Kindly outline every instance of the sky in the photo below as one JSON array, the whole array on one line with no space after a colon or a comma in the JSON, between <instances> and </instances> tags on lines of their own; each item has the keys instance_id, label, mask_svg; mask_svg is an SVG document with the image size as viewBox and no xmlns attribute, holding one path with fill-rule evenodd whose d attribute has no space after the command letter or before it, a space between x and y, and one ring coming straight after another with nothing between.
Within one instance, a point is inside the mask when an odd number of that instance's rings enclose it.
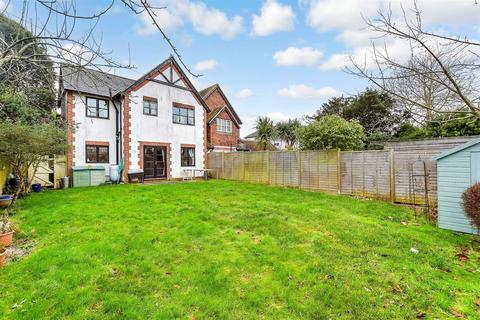
<instances>
[{"instance_id":1,"label":"sky","mask_svg":"<svg viewBox=\"0 0 480 320\"><path fill-rule=\"evenodd\" d=\"M377 11L390 5L397 19L402 7L408 11L414 1L406 0L291 0L149 0L165 8L157 11L157 20L178 49L185 63L196 73L201 73L202 77L191 77L193 84L200 90L214 83L219 83L242 120L241 137L251 133L257 116L267 115L276 122L313 113L332 96L353 95L365 89L369 83L344 71L350 56L363 60L367 49L376 35L365 29L364 18L374 18ZM114 73L136 79L171 55L171 50L146 15L135 15L118 1L105 17L101 19L95 29L96 37L101 38L104 51L110 51L112 58L123 63L130 63L136 67L131 70L118 69ZM447 35L466 36L472 39L480 39L480 5L476 5L474 0L417 0L426 28ZM110 0L82 0L78 2L78 13L88 13L103 8ZM391 52L400 58L409 52L404 43L391 38L386 44ZM13 0L13 5L21 6L18 0Z\"/></svg>"}]
</instances>

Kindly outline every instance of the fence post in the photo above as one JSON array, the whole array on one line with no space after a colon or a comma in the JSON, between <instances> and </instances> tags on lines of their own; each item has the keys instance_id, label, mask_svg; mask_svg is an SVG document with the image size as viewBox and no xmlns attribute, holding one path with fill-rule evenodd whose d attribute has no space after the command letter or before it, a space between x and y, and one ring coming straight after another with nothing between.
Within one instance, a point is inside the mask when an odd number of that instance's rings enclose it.
<instances>
[{"instance_id":1,"label":"fence post","mask_svg":"<svg viewBox=\"0 0 480 320\"><path fill-rule=\"evenodd\" d=\"M395 202L395 198L396 194L395 189L395 166L394 149L390 149L390 194L390 200L393 204Z\"/></svg>"},{"instance_id":2,"label":"fence post","mask_svg":"<svg viewBox=\"0 0 480 320\"><path fill-rule=\"evenodd\" d=\"M338 194L341 194L341 152L339 148L337 148L337 188Z\"/></svg>"},{"instance_id":3,"label":"fence post","mask_svg":"<svg viewBox=\"0 0 480 320\"><path fill-rule=\"evenodd\" d=\"M225 152L221 152L222 156L222 174L221 178L224 179L225 179Z\"/></svg>"},{"instance_id":4,"label":"fence post","mask_svg":"<svg viewBox=\"0 0 480 320\"><path fill-rule=\"evenodd\" d=\"M243 170L242 181L245 181L245 154L247 153L243 152L242 161L242 168Z\"/></svg>"},{"instance_id":5,"label":"fence post","mask_svg":"<svg viewBox=\"0 0 480 320\"><path fill-rule=\"evenodd\" d=\"M268 150L266 151L267 157L267 184L270 185L270 151Z\"/></svg>"},{"instance_id":6,"label":"fence post","mask_svg":"<svg viewBox=\"0 0 480 320\"><path fill-rule=\"evenodd\" d=\"M302 169L301 156L300 149L297 149L297 153L298 169L298 187L301 188L302 173Z\"/></svg>"}]
</instances>

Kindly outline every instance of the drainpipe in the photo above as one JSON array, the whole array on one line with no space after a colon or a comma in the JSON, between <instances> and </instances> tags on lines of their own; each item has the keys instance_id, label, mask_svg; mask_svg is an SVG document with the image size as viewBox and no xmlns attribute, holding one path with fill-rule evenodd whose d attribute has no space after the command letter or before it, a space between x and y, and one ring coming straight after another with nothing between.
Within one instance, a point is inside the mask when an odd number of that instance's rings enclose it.
<instances>
[{"instance_id":1,"label":"drainpipe","mask_svg":"<svg viewBox=\"0 0 480 320\"><path fill-rule=\"evenodd\" d=\"M116 134L116 164L119 165L119 156L120 152L119 151L121 143L121 129L119 129L119 121L121 121L120 116L121 118L121 112L120 114L119 109L115 103L115 102L112 96L112 92L109 88L110 98L115 109L116 119L116 126L115 130Z\"/></svg>"}]
</instances>

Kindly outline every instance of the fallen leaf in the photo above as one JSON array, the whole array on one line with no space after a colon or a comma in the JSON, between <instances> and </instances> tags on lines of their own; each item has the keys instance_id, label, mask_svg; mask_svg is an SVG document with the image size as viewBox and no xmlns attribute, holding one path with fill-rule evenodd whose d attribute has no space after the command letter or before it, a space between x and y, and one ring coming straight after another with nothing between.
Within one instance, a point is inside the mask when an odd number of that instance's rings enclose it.
<instances>
[{"instance_id":1,"label":"fallen leaf","mask_svg":"<svg viewBox=\"0 0 480 320\"><path fill-rule=\"evenodd\" d=\"M419 319L425 319L426 317L426 313L422 312L418 313L417 312L416 318Z\"/></svg>"},{"instance_id":2,"label":"fallen leaf","mask_svg":"<svg viewBox=\"0 0 480 320\"><path fill-rule=\"evenodd\" d=\"M460 253L456 255L457 259L462 262L466 262L468 260L468 256L462 253Z\"/></svg>"},{"instance_id":3,"label":"fallen leaf","mask_svg":"<svg viewBox=\"0 0 480 320\"><path fill-rule=\"evenodd\" d=\"M451 310L451 314L456 318L465 318L465 315L462 313L455 310Z\"/></svg>"},{"instance_id":4,"label":"fallen leaf","mask_svg":"<svg viewBox=\"0 0 480 320\"><path fill-rule=\"evenodd\" d=\"M480 308L480 299L476 299L474 302L475 306L478 308Z\"/></svg>"},{"instance_id":5,"label":"fallen leaf","mask_svg":"<svg viewBox=\"0 0 480 320\"><path fill-rule=\"evenodd\" d=\"M178 289L180 288L180 285L176 284L173 286Z\"/></svg>"},{"instance_id":6,"label":"fallen leaf","mask_svg":"<svg viewBox=\"0 0 480 320\"><path fill-rule=\"evenodd\" d=\"M408 221L401 221L401 224L407 226L408 225Z\"/></svg>"}]
</instances>

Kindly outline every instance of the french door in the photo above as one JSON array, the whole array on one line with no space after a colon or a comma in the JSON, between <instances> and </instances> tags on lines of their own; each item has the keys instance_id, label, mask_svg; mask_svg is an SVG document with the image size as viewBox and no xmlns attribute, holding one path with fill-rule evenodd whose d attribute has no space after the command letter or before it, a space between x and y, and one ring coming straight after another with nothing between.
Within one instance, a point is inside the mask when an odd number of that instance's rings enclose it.
<instances>
[{"instance_id":1,"label":"french door","mask_svg":"<svg viewBox=\"0 0 480 320\"><path fill-rule=\"evenodd\" d=\"M152 146L144 146L144 158L143 156L144 176L146 178L162 178L166 177L167 168L166 167L166 147Z\"/></svg>"}]
</instances>

